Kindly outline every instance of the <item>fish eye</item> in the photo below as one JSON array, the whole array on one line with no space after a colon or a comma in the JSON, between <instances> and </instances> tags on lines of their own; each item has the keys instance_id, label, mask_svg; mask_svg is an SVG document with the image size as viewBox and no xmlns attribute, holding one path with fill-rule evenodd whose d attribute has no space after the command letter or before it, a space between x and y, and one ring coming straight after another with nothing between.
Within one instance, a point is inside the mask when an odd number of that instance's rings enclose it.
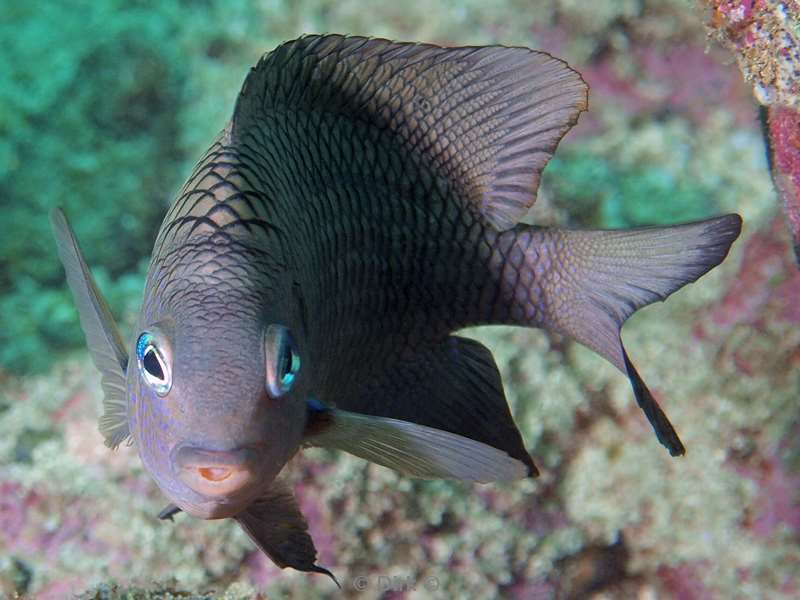
<instances>
[{"instance_id":1,"label":"fish eye","mask_svg":"<svg viewBox=\"0 0 800 600\"><path fill-rule=\"evenodd\" d=\"M267 327L265 335L266 381L267 390L272 398L277 398L285 394L292 388L301 364L300 358L293 339L287 327L272 324Z\"/></svg>"},{"instance_id":2,"label":"fish eye","mask_svg":"<svg viewBox=\"0 0 800 600\"><path fill-rule=\"evenodd\" d=\"M136 352L139 370L148 386L154 389L159 396L165 396L171 387L171 373L169 369L162 353L157 346L155 338L151 332L143 332L137 340Z\"/></svg>"}]
</instances>

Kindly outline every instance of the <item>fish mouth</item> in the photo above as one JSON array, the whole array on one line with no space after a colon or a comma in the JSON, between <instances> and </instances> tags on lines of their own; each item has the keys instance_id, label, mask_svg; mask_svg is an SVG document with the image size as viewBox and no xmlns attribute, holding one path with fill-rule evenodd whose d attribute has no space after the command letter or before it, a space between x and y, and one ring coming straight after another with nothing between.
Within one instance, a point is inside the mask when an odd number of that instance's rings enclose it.
<instances>
[{"instance_id":1,"label":"fish mouth","mask_svg":"<svg viewBox=\"0 0 800 600\"><path fill-rule=\"evenodd\" d=\"M255 452L251 449L246 448L223 451L217 451L185 446L178 449L174 456L173 462L178 478L195 492L207 497L229 496L245 488L256 479L256 475L254 467Z\"/></svg>"}]
</instances>

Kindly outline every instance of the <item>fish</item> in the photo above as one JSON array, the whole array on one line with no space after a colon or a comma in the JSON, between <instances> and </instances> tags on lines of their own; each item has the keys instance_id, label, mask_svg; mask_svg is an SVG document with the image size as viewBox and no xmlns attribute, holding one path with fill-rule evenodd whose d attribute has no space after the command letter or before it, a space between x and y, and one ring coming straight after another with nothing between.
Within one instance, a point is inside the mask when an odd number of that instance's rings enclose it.
<instances>
[{"instance_id":1,"label":"fish","mask_svg":"<svg viewBox=\"0 0 800 600\"><path fill-rule=\"evenodd\" d=\"M675 457L686 452L677 432L645 384L623 346L620 328L631 314L694 281L723 261L741 230L741 217L730 214L692 223L621 230L578 230L542 227L521 222L535 201L542 172L561 139L588 107L588 87L578 72L546 52L503 46L450 47L332 34L303 36L266 53L247 74L230 120L197 164L167 212L156 238L134 335L126 344L94 280L65 214L56 207L50 217L59 253L104 395L99 429L108 447L133 442L144 465L170 503L159 516L170 519L181 510L200 519L232 518L277 566L335 576L317 564L316 549L283 467L308 446L341 450L409 476L486 483L534 477L539 473L511 414L493 353L478 341L455 334L467 326L502 324L542 329L569 337L602 355L629 378L635 398L662 445Z\"/></svg>"}]
</instances>

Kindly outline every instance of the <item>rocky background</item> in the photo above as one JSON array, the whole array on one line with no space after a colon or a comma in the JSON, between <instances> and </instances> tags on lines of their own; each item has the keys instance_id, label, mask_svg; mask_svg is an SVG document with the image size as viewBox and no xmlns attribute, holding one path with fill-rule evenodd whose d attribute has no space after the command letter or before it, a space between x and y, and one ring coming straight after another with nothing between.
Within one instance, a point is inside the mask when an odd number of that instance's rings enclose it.
<instances>
[{"instance_id":1,"label":"rocky background","mask_svg":"<svg viewBox=\"0 0 800 600\"><path fill-rule=\"evenodd\" d=\"M798 109L796 40L800 38L798 2L653 0L455 1L398 2L253 0L141 3L77 1L15 4L3 8L0 39L0 179L3 226L0 253L0 597L60 598L498 598L543 600L554 598L797 598L800 594L800 277L792 250L792 186L800 182L800 121L766 122L773 141L768 152L762 133L763 104L773 112ZM541 48L567 60L591 84L590 110L561 145L546 174L532 221L578 227L615 227L673 223L736 210L745 218L745 232L722 267L657 306L638 312L623 330L629 352L682 436L689 454L673 460L658 444L621 374L589 350L538 331L491 328L469 331L494 351L515 417L543 474L535 481L483 486L409 480L353 457L318 450L307 452L288 466L324 564L339 577L341 593L328 578L278 570L229 522L200 522L179 514L173 524L155 519L165 502L129 446L110 453L96 430L100 393L49 233L47 210L64 205L117 317L129 326L137 309L154 234L171 196L229 114L246 71L265 50L305 32L341 32L454 45L498 43Z\"/></svg>"}]
</instances>

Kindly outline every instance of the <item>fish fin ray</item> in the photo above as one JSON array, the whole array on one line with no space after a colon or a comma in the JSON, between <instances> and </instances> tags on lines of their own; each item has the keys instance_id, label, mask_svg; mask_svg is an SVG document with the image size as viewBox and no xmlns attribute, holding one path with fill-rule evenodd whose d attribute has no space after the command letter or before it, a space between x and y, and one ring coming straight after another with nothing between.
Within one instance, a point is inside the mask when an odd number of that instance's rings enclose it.
<instances>
[{"instance_id":1,"label":"fish fin ray","mask_svg":"<svg viewBox=\"0 0 800 600\"><path fill-rule=\"evenodd\" d=\"M602 355L629 377L637 402L649 420L659 440L673 456L685 454L685 449L673 427L638 373L625 350L621 337L621 327L633 312L656 301L662 301L685 285L694 281L722 262L741 229L741 217L731 214L703 221L667 227L653 227L614 231L584 231L542 230L546 241L538 248L531 245L532 260L540 260L544 248L551 248L554 254L548 261L551 266L541 280L546 308L545 327L569 336Z\"/></svg>"},{"instance_id":2,"label":"fish fin ray","mask_svg":"<svg viewBox=\"0 0 800 600\"><path fill-rule=\"evenodd\" d=\"M402 420L360 414L337 409L325 409L325 426L316 428L314 433L306 436L304 441L307 445L326 447L342 450L369 461L390 468L408 476L425 479L451 479L482 483L520 479L527 475L526 465L501 450L460 435Z\"/></svg>"},{"instance_id":3,"label":"fish fin ray","mask_svg":"<svg viewBox=\"0 0 800 600\"><path fill-rule=\"evenodd\" d=\"M308 524L298 505L291 487L284 479L280 478L273 482L263 496L258 499L244 511L233 517L256 545L280 568L290 567L303 572L314 572L327 575L340 587L339 582L330 571L316 564L317 551L308 529Z\"/></svg>"},{"instance_id":4,"label":"fish fin ray","mask_svg":"<svg viewBox=\"0 0 800 600\"><path fill-rule=\"evenodd\" d=\"M287 108L305 114L322 111L368 129L350 129L373 141L388 131L395 154L383 162L395 161L398 148L410 156L406 170L414 160L428 168L428 178L453 188L460 199L498 230L507 230L518 222L535 202L540 176L561 138L577 121L579 114L587 108L588 87L577 72L549 54L524 48L495 46L445 48L427 44L399 43L381 39L312 34L287 43L264 55L245 81L233 115L233 135L266 125L262 115ZM388 153L389 148L375 145L376 150ZM334 168L341 169L344 161L337 160Z\"/></svg>"},{"instance_id":5,"label":"fish fin ray","mask_svg":"<svg viewBox=\"0 0 800 600\"><path fill-rule=\"evenodd\" d=\"M419 348L411 358L397 362L354 398L337 403L338 407L359 413L404 420L463 436L499 449L525 464L530 476L538 476L538 471L525 447L521 434L515 424L507 403L500 374L490 350L478 341L458 336L449 336L436 344Z\"/></svg>"},{"instance_id":6,"label":"fish fin ray","mask_svg":"<svg viewBox=\"0 0 800 600\"><path fill-rule=\"evenodd\" d=\"M58 253L65 270L67 281L77 306L81 325L84 332L92 361L101 374L101 384L104 394L103 404L104 412L98 424L107 446L115 449L130 436L127 418L127 392L126 373L128 358L121 336L108 306L101 294L82 255L78 242L64 212L58 207L50 212L50 219L57 245Z\"/></svg>"}]
</instances>

